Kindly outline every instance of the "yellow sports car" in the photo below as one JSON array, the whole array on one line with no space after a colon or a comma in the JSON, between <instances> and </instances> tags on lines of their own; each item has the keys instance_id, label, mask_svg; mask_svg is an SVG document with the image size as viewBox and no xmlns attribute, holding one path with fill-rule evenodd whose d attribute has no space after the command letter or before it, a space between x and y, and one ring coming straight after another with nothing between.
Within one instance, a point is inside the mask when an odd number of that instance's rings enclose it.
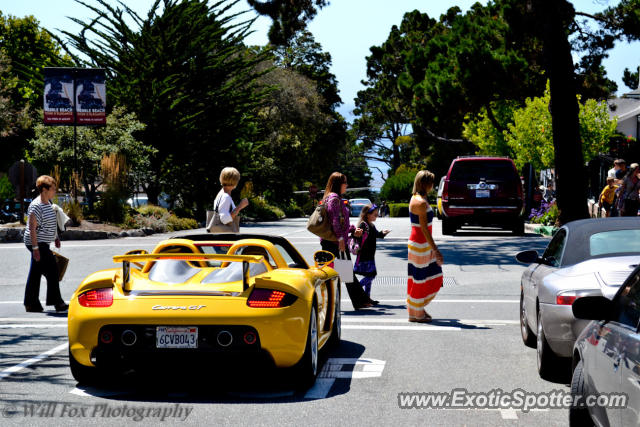
<instances>
[{"instance_id":1,"label":"yellow sports car","mask_svg":"<svg viewBox=\"0 0 640 427\"><path fill-rule=\"evenodd\" d=\"M173 238L160 242L151 254L139 249L112 258L122 266L93 273L83 280L71 299L68 316L69 352L70 368L75 379L81 383L94 383L104 379L107 373L145 367L150 363L185 361L189 366L198 361L211 365L215 361L229 362L265 360L279 368L293 367L301 385L306 387L314 382L318 372L318 353L323 347L340 342L340 284L337 272L327 265L334 259L331 253L320 250L314 254L315 265L310 267L301 255L285 238L260 235L238 234L206 234Z\"/></svg>"}]
</instances>

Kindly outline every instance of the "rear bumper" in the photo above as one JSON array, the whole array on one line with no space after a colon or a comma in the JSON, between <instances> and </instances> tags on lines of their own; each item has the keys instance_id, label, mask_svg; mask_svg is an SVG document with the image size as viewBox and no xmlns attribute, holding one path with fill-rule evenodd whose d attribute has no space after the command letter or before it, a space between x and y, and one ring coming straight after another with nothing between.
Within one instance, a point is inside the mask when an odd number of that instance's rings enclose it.
<instances>
[{"instance_id":1,"label":"rear bumper","mask_svg":"<svg viewBox=\"0 0 640 427\"><path fill-rule=\"evenodd\" d=\"M573 316L571 305L562 305L548 304L540 303L541 315L545 336L552 350L558 355L562 357L571 357L573 353L573 348L576 338L589 323L587 320L577 319Z\"/></svg>"},{"instance_id":2,"label":"rear bumper","mask_svg":"<svg viewBox=\"0 0 640 427\"><path fill-rule=\"evenodd\" d=\"M466 222L468 223L492 225L500 225L506 222L512 222L522 218L522 208L517 206L497 206L475 205L459 205L448 203L443 203L443 213L447 218L454 219L462 223Z\"/></svg>"},{"instance_id":3,"label":"rear bumper","mask_svg":"<svg viewBox=\"0 0 640 427\"><path fill-rule=\"evenodd\" d=\"M110 308L88 308L80 306L76 300L71 302L68 323L70 349L75 359L82 365L91 366L120 362L125 365L163 358L175 359L180 358L228 359L233 360L237 357L269 358L278 367L290 367L299 361L305 350L310 306L307 302L299 298L291 306L282 308L249 308L244 298L211 297L194 299L177 299L155 298L133 301L125 299L116 299ZM198 347L194 349L156 349L156 326L198 326ZM122 345L122 333L127 329L135 332L138 339L136 345L128 346ZM230 332L233 337L233 344L225 347L218 344L216 339L219 332L224 330ZM99 341L100 331L110 327L112 332L114 344L108 345ZM244 334L253 330L258 338L256 343L249 345L243 342ZM156 305L171 306L186 306L187 310L152 310ZM193 306L204 306L197 310L188 310Z\"/></svg>"}]
</instances>

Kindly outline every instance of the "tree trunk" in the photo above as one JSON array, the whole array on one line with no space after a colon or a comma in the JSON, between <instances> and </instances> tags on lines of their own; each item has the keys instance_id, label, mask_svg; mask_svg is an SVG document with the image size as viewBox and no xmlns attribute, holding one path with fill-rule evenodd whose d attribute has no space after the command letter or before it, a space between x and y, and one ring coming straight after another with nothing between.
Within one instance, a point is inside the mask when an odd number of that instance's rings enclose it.
<instances>
[{"instance_id":1,"label":"tree trunk","mask_svg":"<svg viewBox=\"0 0 640 427\"><path fill-rule=\"evenodd\" d=\"M556 172L556 189L558 208L560 212L559 221L562 225L573 220L588 218L586 187L586 180L579 127L579 110L576 95L574 68L568 36L568 25L572 22L574 15L573 7L565 0L534 0L537 10L536 16L543 21L540 27L544 32L542 36L546 70L550 81L551 109Z\"/></svg>"}]
</instances>

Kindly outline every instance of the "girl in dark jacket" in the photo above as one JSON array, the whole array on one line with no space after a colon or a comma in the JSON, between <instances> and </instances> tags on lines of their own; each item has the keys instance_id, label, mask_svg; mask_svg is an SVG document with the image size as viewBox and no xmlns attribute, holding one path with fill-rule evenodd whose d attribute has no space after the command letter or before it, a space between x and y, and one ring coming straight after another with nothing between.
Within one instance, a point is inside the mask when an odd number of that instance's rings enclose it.
<instances>
[{"instance_id":1,"label":"girl in dark jacket","mask_svg":"<svg viewBox=\"0 0 640 427\"><path fill-rule=\"evenodd\" d=\"M371 284L377 273L375 262L376 243L376 239L385 237L390 231L386 229L381 231L377 230L374 224L379 214L379 208L374 204L364 206L360 215L358 222L358 228L362 229L364 233L359 237L354 237L354 242L357 246L357 257L354 266L354 273L364 276L360 283L369 298L369 303L376 305L380 302L370 299Z\"/></svg>"}]
</instances>

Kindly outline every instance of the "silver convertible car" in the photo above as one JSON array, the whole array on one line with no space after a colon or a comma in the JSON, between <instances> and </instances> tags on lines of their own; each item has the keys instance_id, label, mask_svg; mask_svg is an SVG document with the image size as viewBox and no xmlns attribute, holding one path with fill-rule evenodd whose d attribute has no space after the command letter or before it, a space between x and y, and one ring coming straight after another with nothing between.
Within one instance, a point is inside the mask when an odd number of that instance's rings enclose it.
<instances>
[{"instance_id":1,"label":"silver convertible car","mask_svg":"<svg viewBox=\"0 0 640 427\"><path fill-rule=\"evenodd\" d=\"M640 218L627 217L576 220L566 224L556 232L541 257L535 250L521 252L516 255L517 261L531 265L523 272L521 280L520 315L521 334L525 345L537 348L537 363L540 376L546 379L553 377L559 365L558 358L571 358L575 339L589 322L574 318L571 305L578 298L586 296L602 296L612 299L623 282L640 262Z\"/></svg>"}]
</instances>

